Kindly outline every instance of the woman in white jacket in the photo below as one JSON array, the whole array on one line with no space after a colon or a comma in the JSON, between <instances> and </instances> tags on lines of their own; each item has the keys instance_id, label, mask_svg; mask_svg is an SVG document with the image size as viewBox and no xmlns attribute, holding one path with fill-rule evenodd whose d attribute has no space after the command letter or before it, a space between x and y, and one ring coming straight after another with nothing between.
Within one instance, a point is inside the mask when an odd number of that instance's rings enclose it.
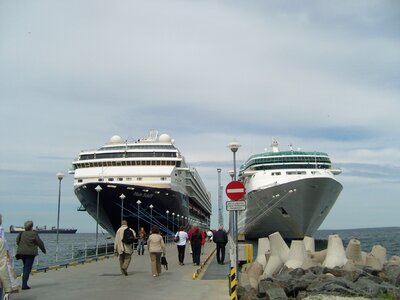
<instances>
[{"instance_id":1,"label":"woman in white jacket","mask_svg":"<svg viewBox=\"0 0 400 300\"><path fill-rule=\"evenodd\" d=\"M8 300L9 294L12 290L11 283L8 271L7 258L7 253L4 239L0 238L0 282L2 287L2 291L0 293L0 299L3 299L2 297L3 297L2 293L4 292L4 299Z\"/></svg>"}]
</instances>

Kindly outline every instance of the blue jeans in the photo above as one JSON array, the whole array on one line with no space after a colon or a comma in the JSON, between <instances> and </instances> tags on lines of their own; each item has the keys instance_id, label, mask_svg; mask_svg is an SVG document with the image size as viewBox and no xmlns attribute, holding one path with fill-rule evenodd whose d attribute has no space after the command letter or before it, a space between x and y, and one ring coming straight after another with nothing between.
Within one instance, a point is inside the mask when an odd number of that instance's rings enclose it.
<instances>
[{"instance_id":1,"label":"blue jeans","mask_svg":"<svg viewBox=\"0 0 400 300\"><path fill-rule=\"evenodd\" d=\"M23 273L22 284L22 288L24 288L28 287L28 281L30 273L31 272L35 257L31 255L22 255L23 267Z\"/></svg>"},{"instance_id":2,"label":"blue jeans","mask_svg":"<svg viewBox=\"0 0 400 300\"><path fill-rule=\"evenodd\" d=\"M143 256L144 252L144 240L142 239L138 239L138 247L137 245L138 254L142 254Z\"/></svg>"}]
</instances>

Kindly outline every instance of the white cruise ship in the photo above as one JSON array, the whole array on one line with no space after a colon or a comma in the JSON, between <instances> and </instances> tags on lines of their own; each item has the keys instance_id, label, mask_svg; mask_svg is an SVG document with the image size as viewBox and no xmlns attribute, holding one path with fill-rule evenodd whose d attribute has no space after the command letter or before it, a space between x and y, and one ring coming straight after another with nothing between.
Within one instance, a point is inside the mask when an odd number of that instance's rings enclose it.
<instances>
[{"instance_id":1,"label":"white cruise ship","mask_svg":"<svg viewBox=\"0 0 400 300\"><path fill-rule=\"evenodd\" d=\"M174 141L166 134L159 135L157 131L152 130L146 138L133 141L125 140L118 136L113 136L109 142L97 150L83 151L79 153L79 157L73 161L74 185L74 191L82 205L80 210L86 210L95 220L98 212L100 225L113 236L120 226L122 218L127 220L130 228L144 227L147 233L152 225L159 225L162 234L172 234L180 225L189 226L193 223L197 223L204 227L210 227L211 201L210 193L206 189L197 171L193 168L189 168L180 152L174 145ZM99 192L95 189L98 185L102 188Z\"/></svg>"},{"instance_id":2,"label":"white cruise ship","mask_svg":"<svg viewBox=\"0 0 400 300\"><path fill-rule=\"evenodd\" d=\"M299 239L305 236L312 236L327 216L343 188L334 176L340 174L341 170L332 168L331 161L326 153L319 152L289 151L280 151L276 139L271 143L272 151L253 155L241 166L239 173L239 180L245 185L246 191L245 201L247 206L245 211L240 211L238 215L238 232L244 234L247 239L255 239L261 237L267 237L270 233L279 232L286 239Z\"/></svg>"}]
</instances>

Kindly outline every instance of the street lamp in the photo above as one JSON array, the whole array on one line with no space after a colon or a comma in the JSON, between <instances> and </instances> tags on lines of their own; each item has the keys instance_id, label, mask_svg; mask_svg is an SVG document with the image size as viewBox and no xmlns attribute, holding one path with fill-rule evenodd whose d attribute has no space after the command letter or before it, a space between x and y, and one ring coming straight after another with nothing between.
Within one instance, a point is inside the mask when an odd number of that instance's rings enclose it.
<instances>
[{"instance_id":1,"label":"street lamp","mask_svg":"<svg viewBox=\"0 0 400 300\"><path fill-rule=\"evenodd\" d=\"M149 208L150 206L151 217L151 221L150 225L151 225L150 227L152 228L152 214L152 210L154 206L151 204L150 204Z\"/></svg>"},{"instance_id":2,"label":"street lamp","mask_svg":"<svg viewBox=\"0 0 400 300\"><path fill-rule=\"evenodd\" d=\"M121 194L119 198L121 199L121 222L122 224L123 217L124 203L124 199L127 197L123 194Z\"/></svg>"},{"instance_id":3,"label":"street lamp","mask_svg":"<svg viewBox=\"0 0 400 300\"><path fill-rule=\"evenodd\" d=\"M138 227L138 232L140 228L139 226L141 224L139 223L140 221L139 222L140 218L140 204L143 203L139 200L136 202L138 206L138 210L137 219L138 217L137 221Z\"/></svg>"},{"instance_id":4,"label":"street lamp","mask_svg":"<svg viewBox=\"0 0 400 300\"><path fill-rule=\"evenodd\" d=\"M100 185L97 185L95 189L97 193L97 203L96 220L96 259L98 256L98 232L99 214L99 196L100 192L102 189Z\"/></svg>"},{"instance_id":5,"label":"street lamp","mask_svg":"<svg viewBox=\"0 0 400 300\"><path fill-rule=\"evenodd\" d=\"M169 210L166 211L167 217L167 227L166 234L168 238L168 229L169 225L168 227L169 223L168 225L169 219Z\"/></svg>"},{"instance_id":6,"label":"street lamp","mask_svg":"<svg viewBox=\"0 0 400 300\"><path fill-rule=\"evenodd\" d=\"M174 228L174 218L175 214L173 211L172 216L172 220L173 218L172 223L172 232L175 233Z\"/></svg>"},{"instance_id":7,"label":"street lamp","mask_svg":"<svg viewBox=\"0 0 400 300\"><path fill-rule=\"evenodd\" d=\"M233 155L233 164L234 162L233 177L234 175L233 179L236 180L236 153L241 146L241 144L235 139L234 139L226 146L232 151Z\"/></svg>"},{"instance_id":8,"label":"street lamp","mask_svg":"<svg viewBox=\"0 0 400 300\"><path fill-rule=\"evenodd\" d=\"M60 211L60 207L61 189L61 182L64 176L64 174L60 172L56 174L56 175L59 181L59 186L58 203L58 207L57 224L57 229L56 246L56 263L58 259L59 241L59 225Z\"/></svg>"},{"instance_id":9,"label":"street lamp","mask_svg":"<svg viewBox=\"0 0 400 300\"><path fill-rule=\"evenodd\" d=\"M177 216L177 220L178 232L179 230L179 219L180 215L178 213Z\"/></svg>"},{"instance_id":10,"label":"street lamp","mask_svg":"<svg viewBox=\"0 0 400 300\"><path fill-rule=\"evenodd\" d=\"M228 173L231 178L232 182L234 179L234 170L229 170Z\"/></svg>"},{"instance_id":11,"label":"street lamp","mask_svg":"<svg viewBox=\"0 0 400 300\"><path fill-rule=\"evenodd\" d=\"M232 228L232 237L235 243L235 260L236 276L237 280L239 280L238 261L238 242L237 237L238 239L237 232L237 211L234 211L234 212L231 225L233 225ZM233 168L234 166L233 173L233 180L236 181L236 153L241 146L241 144L235 139L234 139L226 146L232 151L233 155Z\"/></svg>"}]
</instances>

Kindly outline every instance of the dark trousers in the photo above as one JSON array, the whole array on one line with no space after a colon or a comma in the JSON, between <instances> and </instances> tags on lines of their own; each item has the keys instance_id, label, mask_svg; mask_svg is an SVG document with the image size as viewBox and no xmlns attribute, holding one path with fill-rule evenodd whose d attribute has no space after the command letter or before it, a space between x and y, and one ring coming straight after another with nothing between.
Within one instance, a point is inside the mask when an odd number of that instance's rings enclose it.
<instances>
[{"instance_id":1,"label":"dark trousers","mask_svg":"<svg viewBox=\"0 0 400 300\"><path fill-rule=\"evenodd\" d=\"M178 255L178 259L180 263L184 263L185 249L185 245L179 246L181 245L177 245Z\"/></svg>"},{"instance_id":2,"label":"dark trousers","mask_svg":"<svg viewBox=\"0 0 400 300\"><path fill-rule=\"evenodd\" d=\"M28 283L30 272L31 272L35 257L30 255L24 255L22 256L23 266L23 273L22 284L22 288L26 288L28 286L27 282Z\"/></svg>"},{"instance_id":3,"label":"dark trousers","mask_svg":"<svg viewBox=\"0 0 400 300\"><path fill-rule=\"evenodd\" d=\"M197 246L192 246L192 250L193 262L198 265L200 264L201 247L201 245Z\"/></svg>"},{"instance_id":4,"label":"dark trousers","mask_svg":"<svg viewBox=\"0 0 400 300\"><path fill-rule=\"evenodd\" d=\"M216 244L216 248L217 254L216 252L217 262L220 263L224 263L225 257L225 244L223 243L218 243Z\"/></svg>"}]
</instances>

